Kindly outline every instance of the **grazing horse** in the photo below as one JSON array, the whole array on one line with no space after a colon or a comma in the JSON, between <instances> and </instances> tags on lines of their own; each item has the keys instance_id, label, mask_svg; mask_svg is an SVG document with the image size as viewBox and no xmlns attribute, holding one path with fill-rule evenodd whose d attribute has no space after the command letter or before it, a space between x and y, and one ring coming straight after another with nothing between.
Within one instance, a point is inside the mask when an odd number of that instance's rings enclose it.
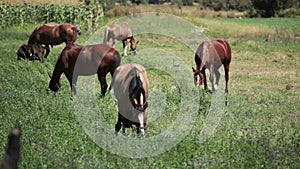
<instances>
[{"instance_id":1,"label":"grazing horse","mask_svg":"<svg viewBox=\"0 0 300 169\"><path fill-rule=\"evenodd\" d=\"M35 28L33 32L31 34L28 41L28 44L44 44L46 48L46 52L45 57L46 59L50 51L49 45L53 46L58 45L64 42L67 44L72 44L77 40L77 36L81 34L80 25L76 24L66 23L62 24L52 23L47 23L49 24L44 24Z\"/></svg>"},{"instance_id":2,"label":"grazing horse","mask_svg":"<svg viewBox=\"0 0 300 169\"><path fill-rule=\"evenodd\" d=\"M105 28L103 43L106 44L108 44L110 39L112 39L112 47L114 48L117 41L118 40L122 40L124 52L124 56L127 56L127 53L128 43L132 44L130 46L131 52L132 50L135 55L136 53L137 45L139 41L135 41L132 31L128 23L119 24L113 23Z\"/></svg>"},{"instance_id":3,"label":"grazing horse","mask_svg":"<svg viewBox=\"0 0 300 169\"><path fill-rule=\"evenodd\" d=\"M20 141L21 135L21 129L18 127L13 127L8 137L8 142L7 146L6 153L4 156L2 165L0 168L5 169L17 169L18 167L18 162L20 158L21 145Z\"/></svg>"},{"instance_id":4,"label":"grazing horse","mask_svg":"<svg viewBox=\"0 0 300 169\"><path fill-rule=\"evenodd\" d=\"M118 119L115 125L116 136L123 126L123 135L125 132L125 128L130 128L134 129L132 125L136 125L136 130L138 134L142 132L143 136L147 128L146 123L147 119L147 115L145 111L148 105L146 101L149 95L149 90L150 86L149 82L145 68L141 65L137 64L121 64L117 69L113 78L112 83L112 87L114 91L114 94L117 100L118 110Z\"/></svg>"},{"instance_id":5,"label":"grazing horse","mask_svg":"<svg viewBox=\"0 0 300 169\"><path fill-rule=\"evenodd\" d=\"M223 39L215 39L217 40L206 41L202 42L199 46L195 54L195 58L196 68L197 69L193 68L194 76L194 81L196 86L202 85L204 82L204 89L207 90L207 86L205 70L206 68L209 69L210 73L210 80L212 87L212 89L213 93L216 89L216 88L214 84L214 73L216 76L216 85L220 84L219 83L220 75L219 68L223 65L225 72L225 93L227 94L228 92L229 69L229 67L231 60L231 48L227 42ZM227 95L226 96L226 100L225 104L227 105Z\"/></svg>"},{"instance_id":6,"label":"grazing horse","mask_svg":"<svg viewBox=\"0 0 300 169\"><path fill-rule=\"evenodd\" d=\"M36 60L40 60L41 62L45 62L44 61L43 57L45 48L42 45L38 44L24 44L22 45L21 45L17 52L17 59L19 60L23 59Z\"/></svg>"},{"instance_id":7,"label":"grazing horse","mask_svg":"<svg viewBox=\"0 0 300 169\"><path fill-rule=\"evenodd\" d=\"M68 45L64 48L59 57L56 63L49 85L50 90L56 92L59 90L60 86L59 80L63 72L68 80L73 94L76 94L76 82L79 76L87 76L92 75L97 73L101 86L101 96L105 96L107 88L106 76L109 72L113 78L116 68L120 65L121 59L119 52L107 45L103 44L99 44L84 46L78 45L72 44L74 45ZM76 63L76 69L74 68Z\"/></svg>"}]
</instances>

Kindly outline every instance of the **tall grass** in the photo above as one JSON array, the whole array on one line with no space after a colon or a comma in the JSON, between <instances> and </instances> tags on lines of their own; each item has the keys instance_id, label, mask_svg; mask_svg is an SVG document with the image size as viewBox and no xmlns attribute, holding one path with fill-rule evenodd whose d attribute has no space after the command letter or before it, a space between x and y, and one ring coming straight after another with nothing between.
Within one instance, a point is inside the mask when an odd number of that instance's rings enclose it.
<instances>
[{"instance_id":1,"label":"tall grass","mask_svg":"<svg viewBox=\"0 0 300 169\"><path fill-rule=\"evenodd\" d=\"M87 29L91 32L94 32L97 27L101 17L103 17L103 10L100 4L86 5L65 5L43 4L36 5L24 4L20 4L20 5L0 3L0 27L3 29L7 28L10 26L17 26L22 28L28 24L47 23L52 22L61 23L70 22L82 24L81 25L83 29Z\"/></svg>"},{"instance_id":2,"label":"tall grass","mask_svg":"<svg viewBox=\"0 0 300 169\"><path fill-rule=\"evenodd\" d=\"M83 2L81 1L83 0L0 0L4 3L13 4L30 4L34 5L43 4L52 4L69 5L77 5Z\"/></svg>"}]
</instances>

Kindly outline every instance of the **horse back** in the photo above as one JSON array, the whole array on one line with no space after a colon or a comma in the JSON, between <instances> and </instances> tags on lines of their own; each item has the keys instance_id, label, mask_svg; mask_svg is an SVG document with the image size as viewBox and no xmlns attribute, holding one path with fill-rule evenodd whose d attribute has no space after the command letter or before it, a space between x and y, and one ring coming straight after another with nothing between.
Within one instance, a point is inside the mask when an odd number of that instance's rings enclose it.
<instances>
[{"instance_id":1,"label":"horse back","mask_svg":"<svg viewBox=\"0 0 300 169\"><path fill-rule=\"evenodd\" d=\"M129 86L132 79L137 75L139 76L142 82L145 93L147 99L149 95L149 88L150 86L146 70L145 69L142 65L136 64L121 64L116 70L112 80L112 87L114 91L115 96L118 101L118 107L120 112L129 112L132 110L132 106L129 100Z\"/></svg>"},{"instance_id":2,"label":"horse back","mask_svg":"<svg viewBox=\"0 0 300 169\"><path fill-rule=\"evenodd\" d=\"M66 23L67 24L45 24L38 27L32 32L29 38L28 44L34 44L36 43L48 45L58 45L64 42L67 44L71 44L75 42L77 38L77 29L74 25Z\"/></svg>"},{"instance_id":3,"label":"horse back","mask_svg":"<svg viewBox=\"0 0 300 169\"><path fill-rule=\"evenodd\" d=\"M214 41L211 41L214 43L214 47L218 53L219 56L223 64L225 62L230 63L231 59L231 48L227 41L223 39L218 39Z\"/></svg>"},{"instance_id":4,"label":"horse back","mask_svg":"<svg viewBox=\"0 0 300 169\"><path fill-rule=\"evenodd\" d=\"M132 31L129 25L127 24L129 23L118 24L114 23L110 25L106 28L106 31L105 29L106 35L105 39L107 42L110 38L119 40L123 40L129 37L132 37L133 35Z\"/></svg>"},{"instance_id":5,"label":"horse back","mask_svg":"<svg viewBox=\"0 0 300 169\"><path fill-rule=\"evenodd\" d=\"M112 84L114 84L114 82L119 81L120 83L118 84L123 86L119 86L117 87L122 87L126 89L126 91L132 78L136 76L139 76L143 84L143 87L146 93L146 97L148 97L149 91L149 81L148 76L146 70L142 65L138 64L123 64L119 66L116 71L113 79L113 83Z\"/></svg>"}]
</instances>

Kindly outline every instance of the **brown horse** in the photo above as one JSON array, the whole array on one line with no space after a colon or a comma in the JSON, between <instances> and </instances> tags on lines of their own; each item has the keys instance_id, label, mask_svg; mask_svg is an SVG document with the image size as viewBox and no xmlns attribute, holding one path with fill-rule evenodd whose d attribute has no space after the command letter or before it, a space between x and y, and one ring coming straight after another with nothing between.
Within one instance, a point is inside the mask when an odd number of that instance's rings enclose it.
<instances>
[{"instance_id":1,"label":"brown horse","mask_svg":"<svg viewBox=\"0 0 300 169\"><path fill-rule=\"evenodd\" d=\"M141 65L137 64L121 64L117 69L114 76L113 75L112 85L114 92L114 94L117 100L118 110L118 119L115 128L116 136L123 126L123 133L125 133L125 128L132 128L132 125L135 125L138 135L141 131L144 136L144 131L147 128L146 123L147 119L147 115L145 111L148 105L146 101L149 95L149 89L150 87L149 82L145 68Z\"/></svg>"},{"instance_id":2,"label":"brown horse","mask_svg":"<svg viewBox=\"0 0 300 169\"><path fill-rule=\"evenodd\" d=\"M20 158L21 150L21 145L20 141L21 137L21 128L17 127L13 127L8 137L8 142L7 146L6 153L4 156L2 166L0 166L0 168L5 169L17 169L18 167L18 162Z\"/></svg>"},{"instance_id":3,"label":"brown horse","mask_svg":"<svg viewBox=\"0 0 300 169\"><path fill-rule=\"evenodd\" d=\"M41 62L45 62L44 61L43 57L45 48L42 45L38 44L24 44L22 45L21 45L17 52L17 59L19 60L23 59L36 60L40 60Z\"/></svg>"},{"instance_id":4,"label":"brown horse","mask_svg":"<svg viewBox=\"0 0 300 169\"><path fill-rule=\"evenodd\" d=\"M106 44L108 44L110 39L112 39L112 47L114 48L117 41L118 40L122 40L124 52L124 56L127 56L127 53L128 43L132 44L130 46L131 51L133 51L133 54L136 54L137 45L139 41L135 41L132 31L128 23L119 24L113 23L105 28L103 43Z\"/></svg>"},{"instance_id":5,"label":"brown horse","mask_svg":"<svg viewBox=\"0 0 300 169\"><path fill-rule=\"evenodd\" d=\"M81 33L80 26L81 25L68 23L60 24L54 23L50 23L48 24L44 24L35 28L35 29L30 36L28 42L28 44L44 44L46 48L46 52L45 57L46 59L50 51L49 45L53 46L58 45L64 42L67 44L73 44L77 39L78 35Z\"/></svg>"},{"instance_id":6,"label":"brown horse","mask_svg":"<svg viewBox=\"0 0 300 169\"><path fill-rule=\"evenodd\" d=\"M204 82L204 89L207 90L207 86L205 70L206 68L209 69L210 73L210 80L212 87L212 88L213 93L216 89L216 88L214 84L214 73L216 76L216 85L220 84L219 83L220 75L219 68L223 65L225 72L225 92L227 95L228 91L229 70L229 66L231 61L231 48L227 42L223 39L216 39L218 40L205 41L200 44L195 54L195 58L196 68L197 69L193 68L195 85L198 86L203 84ZM225 104L227 104L227 97L226 100Z\"/></svg>"},{"instance_id":7,"label":"brown horse","mask_svg":"<svg viewBox=\"0 0 300 169\"><path fill-rule=\"evenodd\" d=\"M79 76L87 76L92 75L97 73L101 86L101 96L105 96L107 88L106 76L109 71L112 77L116 69L120 65L121 59L119 52L107 45L103 44L99 44L84 46L77 45L73 44L74 45L68 45L62 50L61 54L56 63L49 85L50 90L56 92L59 90L60 86L59 80L63 72L68 80L73 94L76 94L76 83Z\"/></svg>"}]
</instances>

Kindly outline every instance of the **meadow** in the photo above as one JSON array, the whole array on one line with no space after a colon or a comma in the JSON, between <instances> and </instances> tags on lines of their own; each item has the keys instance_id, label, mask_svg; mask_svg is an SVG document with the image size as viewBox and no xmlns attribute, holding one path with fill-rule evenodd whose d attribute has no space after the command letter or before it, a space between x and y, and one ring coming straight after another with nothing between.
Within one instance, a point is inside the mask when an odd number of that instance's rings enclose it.
<instances>
[{"instance_id":1,"label":"meadow","mask_svg":"<svg viewBox=\"0 0 300 169\"><path fill-rule=\"evenodd\" d=\"M94 133L100 132L107 129L113 133L115 123L117 119L117 113L112 94L108 93L105 98L99 98L99 83L94 76L93 95L96 101L97 107L101 113L91 116L92 121L91 125L96 126L95 131L87 133L87 126L82 125L81 116L88 115L76 110L80 108L73 97L67 80L63 78L61 82L62 86L57 95L48 91L49 80L48 73L52 73L56 59L65 45L60 45L52 48L50 54L44 64L27 60L17 61L16 52L20 45L26 42L31 32L36 25L28 25L22 29L16 27L0 30L0 37L1 64L0 79L1 86L0 91L0 154L4 154L7 141L7 135L11 127L18 125L22 127L22 155L19 168L176 168L300 168L300 162L300 96L299 72L300 68L300 48L297 36L300 32L300 18L240 19L234 19L184 17L183 19L204 29L204 34L209 38L225 38L232 47L232 59L230 71L229 90L229 104L224 108L213 134L202 140L203 129L211 121L210 111L214 95L204 92L202 88L197 89L190 85L193 80L192 66L195 66L193 51L181 42L169 36L154 34L140 34L135 37L140 40L139 53L135 56L131 55L122 58L122 63L128 63L147 58L154 58L148 62L153 68L147 69L151 85L151 90L148 115L150 119L147 132L146 138L150 138L165 132L172 126L176 126L181 129L186 129L184 120L178 122L177 116L193 114L197 117L188 125L187 134L172 147L156 155L142 158L129 157L108 151L92 139ZM91 36L87 30L75 43L81 44L102 42L100 36ZM185 102L197 108L196 112L190 111L182 112ZM107 23L114 20L110 18L101 20L99 27L100 32ZM107 123L107 127L96 124L97 119L103 117ZM179 65L178 71L168 70L163 67L169 64L174 66ZM185 90L194 94L187 97L195 102L183 99ZM124 137L135 139L142 139L132 134ZM183 75L180 68L191 71ZM181 85L188 85L190 89L182 89ZM171 60L175 55L177 59L174 64ZM181 76L188 80L182 84ZM181 133L170 133L170 139L175 135ZM122 51L120 42L116 48ZM161 63L161 60L169 60L169 63ZM164 55L165 59L155 57ZM151 151L160 151L155 149Z\"/></svg>"}]
</instances>

